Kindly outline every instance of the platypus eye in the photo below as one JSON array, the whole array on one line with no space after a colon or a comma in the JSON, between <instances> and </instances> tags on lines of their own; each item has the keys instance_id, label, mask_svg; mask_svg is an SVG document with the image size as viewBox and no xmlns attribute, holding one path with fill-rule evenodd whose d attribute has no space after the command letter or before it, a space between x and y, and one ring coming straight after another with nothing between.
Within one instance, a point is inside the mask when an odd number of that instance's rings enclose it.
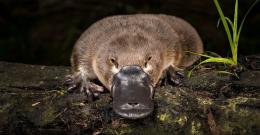
<instances>
[{"instance_id":1,"label":"platypus eye","mask_svg":"<svg viewBox=\"0 0 260 135\"><path fill-rule=\"evenodd\" d=\"M148 63L152 58L150 55L145 62L144 67L145 68L147 68L148 67Z\"/></svg>"},{"instance_id":2,"label":"platypus eye","mask_svg":"<svg viewBox=\"0 0 260 135\"><path fill-rule=\"evenodd\" d=\"M144 64L144 66L143 70L147 73L152 69L151 63L150 65L149 62L152 58L150 55L146 60Z\"/></svg>"},{"instance_id":3,"label":"platypus eye","mask_svg":"<svg viewBox=\"0 0 260 135\"><path fill-rule=\"evenodd\" d=\"M119 65L115 58L109 58L109 61L111 64L112 65L111 68L112 73L116 74L116 73L120 72L119 71L118 67Z\"/></svg>"},{"instance_id":4,"label":"platypus eye","mask_svg":"<svg viewBox=\"0 0 260 135\"><path fill-rule=\"evenodd\" d=\"M111 64L113 64L117 69L118 67L118 63L115 58L110 58L109 60Z\"/></svg>"}]
</instances>

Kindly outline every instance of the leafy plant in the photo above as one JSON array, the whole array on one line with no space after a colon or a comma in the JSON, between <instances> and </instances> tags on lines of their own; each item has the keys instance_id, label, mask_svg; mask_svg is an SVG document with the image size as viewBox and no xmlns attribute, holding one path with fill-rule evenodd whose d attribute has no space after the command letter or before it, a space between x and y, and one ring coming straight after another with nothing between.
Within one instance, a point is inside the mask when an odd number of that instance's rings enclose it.
<instances>
[{"instance_id":1,"label":"leafy plant","mask_svg":"<svg viewBox=\"0 0 260 135\"><path fill-rule=\"evenodd\" d=\"M238 0L235 1L235 5L233 23L229 18L225 16L219 4L218 0L213 0L219 14L220 18L221 21L224 27L229 43L232 55L231 59L230 57L223 58L223 57L212 56L204 54L201 54L190 52L191 53L202 56L208 58L198 64L199 65L195 66L188 74L188 76L191 76L192 70L196 68L202 64L215 62L216 63L223 63L231 66L232 67L237 67L238 63L237 61L238 49L238 44L242 28L246 18L249 13L254 6L259 0L256 0L250 7L247 11L239 27L238 26Z\"/></svg>"}]
</instances>

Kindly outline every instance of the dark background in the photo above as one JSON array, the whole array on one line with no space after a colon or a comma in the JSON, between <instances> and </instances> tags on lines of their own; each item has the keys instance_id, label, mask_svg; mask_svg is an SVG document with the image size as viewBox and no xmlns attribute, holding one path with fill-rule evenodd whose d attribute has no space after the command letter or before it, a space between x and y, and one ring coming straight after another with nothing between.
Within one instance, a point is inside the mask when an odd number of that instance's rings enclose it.
<instances>
[{"instance_id":1,"label":"dark background","mask_svg":"<svg viewBox=\"0 0 260 135\"><path fill-rule=\"evenodd\" d=\"M230 55L229 46L227 39L222 26L219 28L216 27L219 16L212 0L0 0L0 61L19 62L23 63L47 65L69 65L69 59L73 45L83 31L93 23L102 18L108 16L120 14L153 13L160 13L178 16L188 21L197 29L203 40L206 50L215 52L224 56ZM250 13L244 25L239 44L239 55L247 55L260 53L260 4L258 3ZM230 17L233 17L234 4L235 0L219 0L225 14ZM254 0L239 0L239 14L240 20Z\"/></svg>"}]
</instances>

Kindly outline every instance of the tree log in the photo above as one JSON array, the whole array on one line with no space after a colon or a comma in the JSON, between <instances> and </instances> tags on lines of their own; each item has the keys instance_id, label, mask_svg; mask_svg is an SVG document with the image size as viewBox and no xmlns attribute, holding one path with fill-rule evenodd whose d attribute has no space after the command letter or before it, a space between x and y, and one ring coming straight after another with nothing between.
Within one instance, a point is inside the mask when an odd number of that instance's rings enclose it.
<instances>
[{"instance_id":1,"label":"tree log","mask_svg":"<svg viewBox=\"0 0 260 135\"><path fill-rule=\"evenodd\" d=\"M86 102L86 96L81 94L71 93L66 93L66 88L63 84L63 79L65 75L69 74L69 67L40 66L0 62L0 134L27 134L31 135L38 134L54 135L61 134L140 134L144 135L161 134L211 134L215 135L226 134L255 134L259 133L260 125L260 100L259 96L260 82L260 71L256 70L249 70L242 72L239 79L235 79L229 75L220 75L215 71L211 70L206 72L196 74L191 78L183 80L183 85L177 87L167 86L157 87L154 99L156 107L154 113L144 119L132 120L122 118L113 112L111 104L112 99L109 93L101 94L100 99L90 103Z\"/></svg>"}]
</instances>

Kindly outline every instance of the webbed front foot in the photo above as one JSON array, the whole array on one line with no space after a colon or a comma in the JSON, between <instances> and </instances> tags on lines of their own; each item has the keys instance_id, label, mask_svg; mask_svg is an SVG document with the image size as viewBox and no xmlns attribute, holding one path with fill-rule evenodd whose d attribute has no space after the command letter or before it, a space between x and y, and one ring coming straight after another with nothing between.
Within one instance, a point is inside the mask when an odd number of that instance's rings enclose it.
<instances>
[{"instance_id":1,"label":"webbed front foot","mask_svg":"<svg viewBox=\"0 0 260 135\"><path fill-rule=\"evenodd\" d=\"M84 80L80 77L77 75L67 75L65 78L64 84L68 87L68 92L75 93L82 93L86 95L87 95L88 101L94 101L94 100L99 98L100 93L104 91L104 87L96 84L95 83L88 80Z\"/></svg>"},{"instance_id":2,"label":"webbed front foot","mask_svg":"<svg viewBox=\"0 0 260 135\"><path fill-rule=\"evenodd\" d=\"M177 70L172 67L170 67L164 72L163 73L162 77L163 76L159 81L158 85L160 86L161 85L166 85L181 86L182 84L183 78L184 80L184 75L183 70L179 69Z\"/></svg>"},{"instance_id":3,"label":"webbed front foot","mask_svg":"<svg viewBox=\"0 0 260 135\"><path fill-rule=\"evenodd\" d=\"M182 82L184 78L184 73L181 71L175 71L171 73L169 73L167 77L170 84L176 86L181 86L182 84Z\"/></svg>"}]
</instances>

